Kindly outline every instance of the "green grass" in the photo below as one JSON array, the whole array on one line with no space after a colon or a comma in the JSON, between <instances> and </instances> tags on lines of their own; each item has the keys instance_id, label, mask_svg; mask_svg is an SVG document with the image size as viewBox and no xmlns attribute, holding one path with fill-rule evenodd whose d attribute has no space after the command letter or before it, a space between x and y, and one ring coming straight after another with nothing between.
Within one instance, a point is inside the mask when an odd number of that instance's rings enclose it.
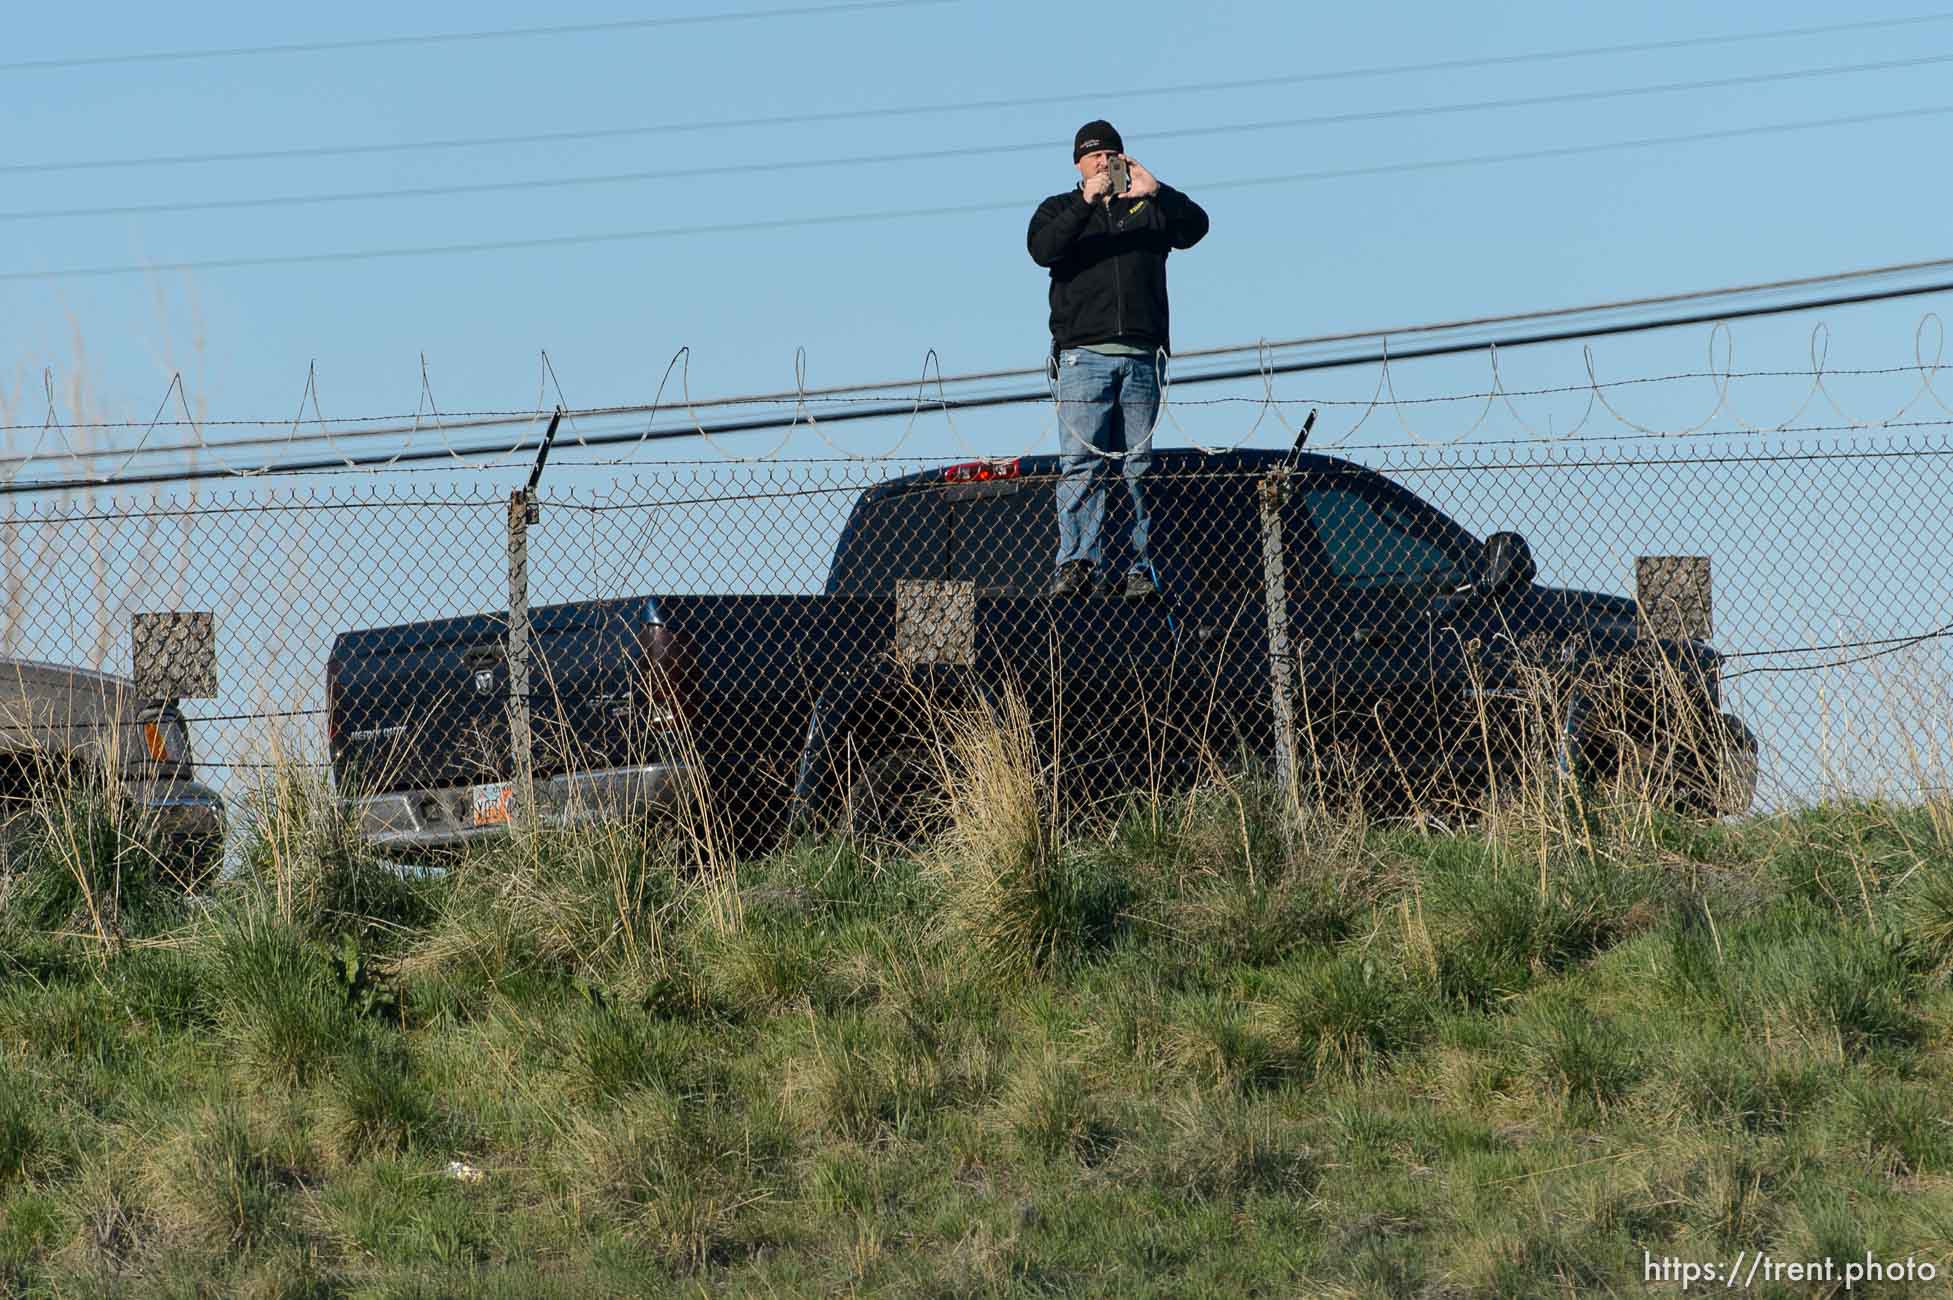
<instances>
[{"instance_id":1,"label":"green grass","mask_svg":"<svg viewBox=\"0 0 1953 1300\"><path fill-rule=\"evenodd\" d=\"M641 827L478 847L440 881L401 882L287 788L239 875L198 905L132 894L115 927L85 925L60 876L40 880L0 917L0 1296L1195 1295L1470 1297L1643 1295L1642 1252L1713 1263L1747 1249L1787 1258L1953 1258L1953 857L1918 810L1865 802L1725 825L1589 814L1574 835L1536 827L1438 835L1309 815L1286 836L1267 787L1244 780L1057 824L1003 763L986 777L1008 802L909 850L809 839L727 870L703 870ZM1887 1285L1852 1294L1932 1295L1939 1284Z\"/></svg>"}]
</instances>

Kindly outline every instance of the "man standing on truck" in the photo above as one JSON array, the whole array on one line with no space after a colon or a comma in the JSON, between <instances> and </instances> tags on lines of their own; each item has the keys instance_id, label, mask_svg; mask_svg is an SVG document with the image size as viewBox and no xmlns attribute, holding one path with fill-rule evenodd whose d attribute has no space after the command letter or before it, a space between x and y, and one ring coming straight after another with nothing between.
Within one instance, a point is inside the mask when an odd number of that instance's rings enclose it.
<instances>
[{"instance_id":1,"label":"man standing on truck","mask_svg":"<svg viewBox=\"0 0 1953 1300\"><path fill-rule=\"evenodd\" d=\"M1026 243L1033 261L1050 271L1051 381L1061 429L1061 475L1056 494L1059 540L1051 596L1081 596L1091 587L1099 564L1107 460L1120 459L1133 511L1133 561L1121 587L1126 597L1150 597L1158 590L1148 550L1149 522L1142 481L1149 467L1170 346L1166 262L1170 250L1190 248L1208 232L1208 216L1191 198L1160 183L1143 165L1123 155L1123 141L1108 121L1087 122L1075 135L1072 158L1081 178L1076 187L1042 201L1030 221Z\"/></svg>"}]
</instances>

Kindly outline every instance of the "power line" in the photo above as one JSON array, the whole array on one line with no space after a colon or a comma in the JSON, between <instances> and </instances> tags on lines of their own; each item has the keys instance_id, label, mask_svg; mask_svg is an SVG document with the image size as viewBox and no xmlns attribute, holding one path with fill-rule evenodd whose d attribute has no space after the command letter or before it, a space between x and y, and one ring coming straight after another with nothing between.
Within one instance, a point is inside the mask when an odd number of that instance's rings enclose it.
<instances>
[{"instance_id":1,"label":"power line","mask_svg":"<svg viewBox=\"0 0 1953 1300\"><path fill-rule=\"evenodd\" d=\"M889 164L1052 151L1052 141L1038 140L1006 144L936 148L891 153L804 158L563 177L400 188L0 212L0 222L236 210L512 192ZM1953 53L1903 59L1801 69L1711 79L1405 107L1167 129L1144 133L1148 141L1256 133L1277 130L1370 123L1473 112L1564 105L1925 67L1953 62Z\"/></svg>"},{"instance_id":2,"label":"power line","mask_svg":"<svg viewBox=\"0 0 1953 1300\"><path fill-rule=\"evenodd\" d=\"M1176 387L1380 363L1433 358L1493 347L1505 349L1858 304L1953 291L1953 278L1928 283L1854 290L1722 310L1695 310L1635 321L1574 324L1568 316L1613 312L1617 306L1557 309L1528 316L1480 318L1497 324L1534 321L1537 328L1500 337L1385 347L1372 351L1215 370L1175 379ZM512 443L327 458L254 467L245 472L258 477L354 468L387 469L436 460L515 455L534 450L539 442L530 435ZM1051 394L1043 388L844 411L823 416L823 424L912 417L921 409L951 412L1048 402ZM759 417L702 425L578 437L577 446L584 448L791 428L802 422L797 411L785 417ZM90 479L11 481L0 485L0 496L46 491L88 490L236 477L239 470L199 468ZM1658 301L1673 305L1691 304L1719 294L1773 292L1792 287L1847 283L1916 268L1953 266L1953 258L1931 263L1772 282L1735 290L1708 290L1620 303L1620 307ZM1378 334L1326 336L1318 342L1333 344L1378 338ZM1455 332L1456 326L1434 326L1427 333ZM1811 459L1806 455L1762 459ZM1677 463L1722 463L1712 459Z\"/></svg>"},{"instance_id":3,"label":"power line","mask_svg":"<svg viewBox=\"0 0 1953 1300\"><path fill-rule=\"evenodd\" d=\"M0 175L380 154L574 142L639 136L831 123L1202 94L1443 71L1466 70L1905 27L1953 21L1951 13L1755 32L1536 52L1149 87L1121 87L1056 95L987 99L964 102L890 106L605 128L394 142L21 163L0 165Z\"/></svg>"},{"instance_id":4,"label":"power line","mask_svg":"<svg viewBox=\"0 0 1953 1300\"><path fill-rule=\"evenodd\" d=\"M289 54L330 52L601 33L720 24L776 18L804 17L950 3L954 0L835 0L837 2L772 9L519 28L332 40L266 45L55 58L0 63L0 74Z\"/></svg>"},{"instance_id":5,"label":"power line","mask_svg":"<svg viewBox=\"0 0 1953 1300\"><path fill-rule=\"evenodd\" d=\"M1028 209L1035 199L1012 199L992 202L665 227L656 229L329 252L188 260L0 273L0 282L95 278L129 274L236 269L530 250L873 223ZM1617 150L1669 146L1952 114L1953 104L1892 111L1713 131L1436 160L1346 168L1199 183L1194 188L1210 192L1589 155Z\"/></svg>"}]
</instances>

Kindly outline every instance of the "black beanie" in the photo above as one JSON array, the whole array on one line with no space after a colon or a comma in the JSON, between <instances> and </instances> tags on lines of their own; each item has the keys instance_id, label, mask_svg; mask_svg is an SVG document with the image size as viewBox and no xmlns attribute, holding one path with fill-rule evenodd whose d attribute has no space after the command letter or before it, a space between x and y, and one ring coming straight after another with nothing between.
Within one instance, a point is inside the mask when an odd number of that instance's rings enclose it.
<instances>
[{"instance_id":1,"label":"black beanie","mask_svg":"<svg viewBox=\"0 0 1953 1300\"><path fill-rule=\"evenodd\" d=\"M1075 135L1073 157L1074 164L1087 154L1103 150L1123 153L1123 143L1118 132L1108 121L1094 120L1081 127Z\"/></svg>"}]
</instances>

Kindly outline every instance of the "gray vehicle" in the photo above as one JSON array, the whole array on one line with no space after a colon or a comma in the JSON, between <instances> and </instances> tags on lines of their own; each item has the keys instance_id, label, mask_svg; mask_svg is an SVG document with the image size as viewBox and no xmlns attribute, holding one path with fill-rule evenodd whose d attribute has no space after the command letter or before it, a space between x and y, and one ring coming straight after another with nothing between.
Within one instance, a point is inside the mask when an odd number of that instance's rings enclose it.
<instances>
[{"instance_id":1,"label":"gray vehicle","mask_svg":"<svg viewBox=\"0 0 1953 1300\"><path fill-rule=\"evenodd\" d=\"M13 856L42 820L36 803L83 782L109 778L125 801L137 831L158 843L164 871L188 886L202 882L219 862L226 819L221 797L196 779L187 724L173 702L143 699L129 679L78 667L17 659L0 659L0 855Z\"/></svg>"}]
</instances>

